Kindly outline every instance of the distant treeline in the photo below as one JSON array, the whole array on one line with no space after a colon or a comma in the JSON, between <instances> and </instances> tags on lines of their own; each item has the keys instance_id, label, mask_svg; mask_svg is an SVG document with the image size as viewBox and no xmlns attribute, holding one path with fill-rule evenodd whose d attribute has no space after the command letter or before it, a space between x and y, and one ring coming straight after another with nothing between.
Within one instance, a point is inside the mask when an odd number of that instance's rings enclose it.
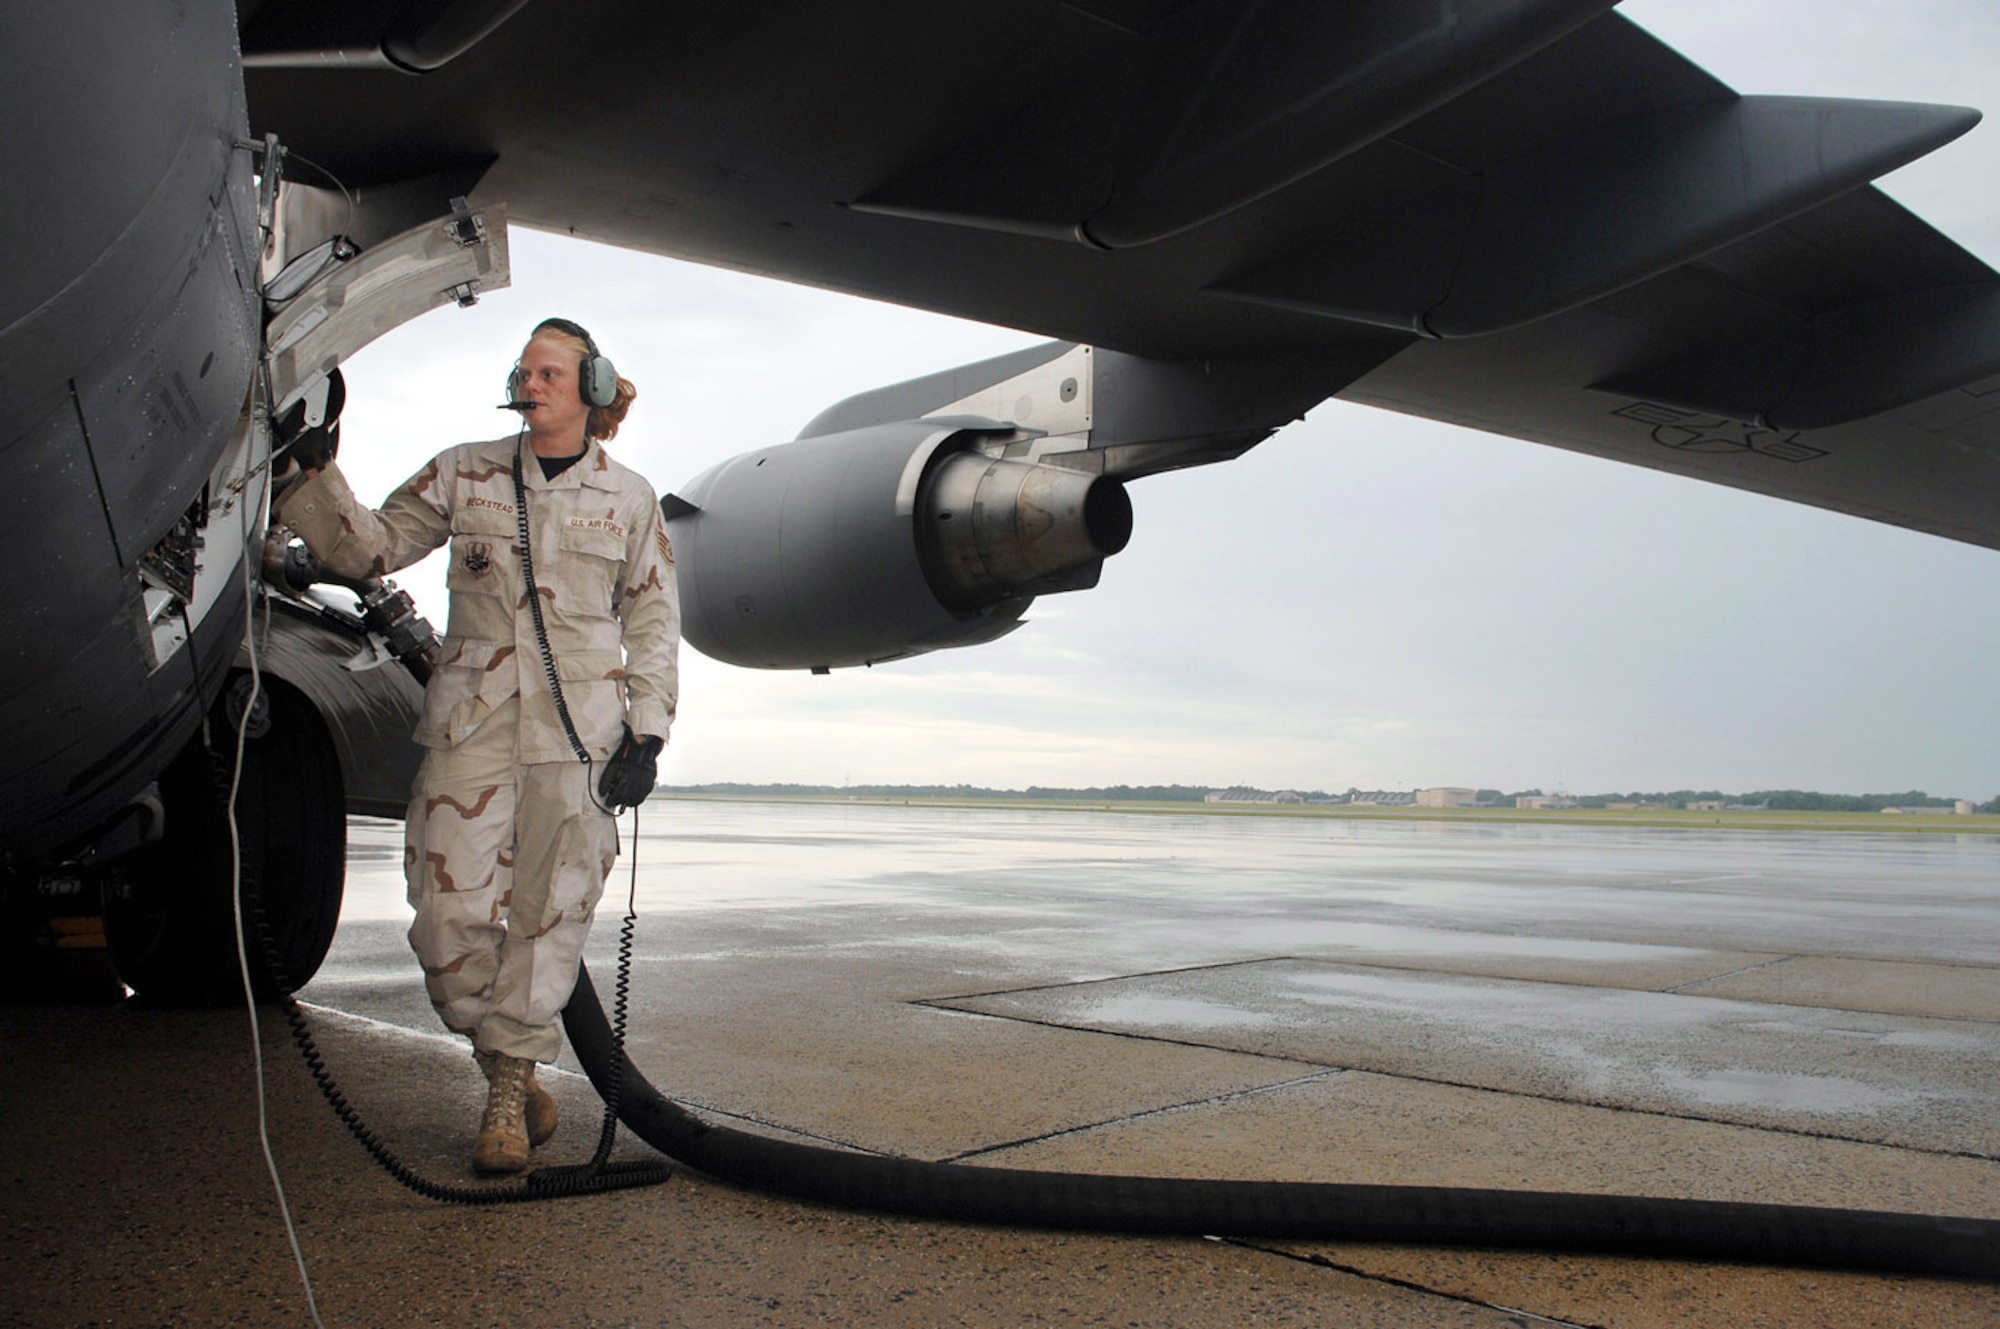
<instances>
[{"instance_id":1,"label":"distant treeline","mask_svg":"<svg viewBox=\"0 0 2000 1329\"><path fill-rule=\"evenodd\" d=\"M840 785L711 783L713 784L660 786L665 792L741 796L842 796L912 798L987 798L1052 800L1203 802L1211 786L1158 785L1085 788L1053 788L1032 785L1024 790L1005 790L965 785Z\"/></svg>"},{"instance_id":2,"label":"distant treeline","mask_svg":"<svg viewBox=\"0 0 2000 1329\"><path fill-rule=\"evenodd\" d=\"M1113 802L1202 802L1218 786L1154 785L1069 788L1030 786L1025 789L998 789L968 785L818 785L787 783L759 784L726 782L705 784L660 786L664 792L745 797L981 798ZM1670 791L1573 795L1580 807L1601 808L1624 802L1679 808L1698 802L1722 802L1729 805L1790 811L1878 812L1887 807L1952 807L1957 800L1920 791L1858 795L1795 790L1763 790L1744 793L1686 789ZM1483 788L1476 793L1480 805L1511 806L1517 797L1544 795L1540 788L1510 792ZM1315 803L1343 803L1347 796L1318 790L1297 790L1305 800ZM1980 812L2000 813L2000 795L1978 806Z\"/></svg>"}]
</instances>

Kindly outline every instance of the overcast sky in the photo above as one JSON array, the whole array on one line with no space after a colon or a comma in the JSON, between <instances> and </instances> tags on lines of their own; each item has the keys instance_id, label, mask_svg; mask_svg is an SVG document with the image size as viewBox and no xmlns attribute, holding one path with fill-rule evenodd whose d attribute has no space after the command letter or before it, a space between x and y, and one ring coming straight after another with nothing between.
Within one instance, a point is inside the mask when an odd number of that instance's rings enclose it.
<instances>
[{"instance_id":1,"label":"overcast sky","mask_svg":"<svg viewBox=\"0 0 2000 1329\"><path fill-rule=\"evenodd\" d=\"M1171 783L1329 789L1454 785L1575 791L1801 787L1854 792L1914 789L1984 800L2000 790L2000 554L1530 444L1330 402L1237 461L1134 483L1135 537L1093 591L1040 598L1022 629L998 643L830 677L745 672L684 653L681 715L661 777L668 782L957 783L997 786ZM855 392L1035 343L1037 337L514 229L512 286L467 311L437 311L389 335L350 361L341 461L364 498L376 501L443 445L504 430L491 404L528 329L548 313L582 321L642 394L612 451L666 492L725 457L791 436L821 408ZM1990 0L1628 1L1622 10L1741 91L2000 105L2000 8ZM2000 262L2000 120L1886 180L1886 190L1990 263ZM441 630L445 614L440 558L401 576Z\"/></svg>"}]
</instances>

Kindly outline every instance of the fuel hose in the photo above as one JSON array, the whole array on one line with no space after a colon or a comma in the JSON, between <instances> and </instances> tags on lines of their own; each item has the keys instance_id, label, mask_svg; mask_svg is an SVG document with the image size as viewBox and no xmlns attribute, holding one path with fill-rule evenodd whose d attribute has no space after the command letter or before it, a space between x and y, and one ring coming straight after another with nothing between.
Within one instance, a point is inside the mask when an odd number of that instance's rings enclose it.
<instances>
[{"instance_id":1,"label":"fuel hose","mask_svg":"<svg viewBox=\"0 0 2000 1329\"><path fill-rule=\"evenodd\" d=\"M2000 1280L2000 1220L1904 1213L1659 1197L1369 1184L1185 1179L1052 1172L912 1160L777 1140L707 1121L661 1094L613 1043L612 1032L586 968L563 1015L570 1043L599 1093L617 1086L621 1119L638 1137L666 1155L725 1183L829 1206L918 1218L1073 1231L1380 1243L1580 1252L1875 1271Z\"/></svg>"}]
</instances>

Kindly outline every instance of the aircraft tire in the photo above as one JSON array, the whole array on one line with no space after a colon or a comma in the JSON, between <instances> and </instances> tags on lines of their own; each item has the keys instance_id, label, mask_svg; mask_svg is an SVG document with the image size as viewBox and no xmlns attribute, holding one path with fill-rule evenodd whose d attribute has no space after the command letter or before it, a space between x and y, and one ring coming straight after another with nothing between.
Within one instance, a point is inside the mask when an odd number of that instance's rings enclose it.
<instances>
[{"instance_id":1,"label":"aircraft tire","mask_svg":"<svg viewBox=\"0 0 2000 1329\"><path fill-rule=\"evenodd\" d=\"M122 980L144 998L174 1004L226 1004L243 999L234 922L232 858L225 803L234 757L235 726L229 699L243 673L236 671L209 715L207 744L198 732L159 780L167 813L165 839L130 860L106 885L105 914L112 958ZM245 915L254 987L260 999L274 999L282 986L264 962L253 920L259 913L286 990L300 988L314 975L332 941L342 900L346 843L345 799L339 763L327 728L306 696L281 680L264 677L269 726L246 743L237 808L243 854Z\"/></svg>"}]
</instances>

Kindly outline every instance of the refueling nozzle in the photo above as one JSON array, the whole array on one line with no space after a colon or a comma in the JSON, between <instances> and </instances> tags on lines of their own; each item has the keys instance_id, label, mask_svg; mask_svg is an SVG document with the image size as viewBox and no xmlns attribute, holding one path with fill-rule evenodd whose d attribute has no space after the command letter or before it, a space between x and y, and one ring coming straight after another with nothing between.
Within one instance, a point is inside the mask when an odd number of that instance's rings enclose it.
<instances>
[{"instance_id":1,"label":"refueling nozzle","mask_svg":"<svg viewBox=\"0 0 2000 1329\"><path fill-rule=\"evenodd\" d=\"M290 529L281 525L274 525L266 534L262 558L262 574L265 582L297 596L303 596L313 584L326 579L318 560Z\"/></svg>"},{"instance_id":2,"label":"refueling nozzle","mask_svg":"<svg viewBox=\"0 0 2000 1329\"><path fill-rule=\"evenodd\" d=\"M435 658L437 639L432 625L418 613L411 596L387 579L372 578L355 584L355 588L361 595L364 621L368 629L383 638L390 653L421 681L427 683Z\"/></svg>"}]
</instances>

